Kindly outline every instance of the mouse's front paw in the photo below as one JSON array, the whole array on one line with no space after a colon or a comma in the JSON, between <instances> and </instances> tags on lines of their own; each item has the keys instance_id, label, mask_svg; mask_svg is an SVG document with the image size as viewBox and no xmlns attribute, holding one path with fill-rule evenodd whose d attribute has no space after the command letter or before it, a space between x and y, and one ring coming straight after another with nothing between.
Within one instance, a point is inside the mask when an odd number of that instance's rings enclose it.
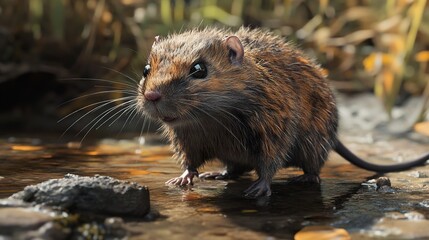
<instances>
[{"instance_id":1,"label":"mouse's front paw","mask_svg":"<svg viewBox=\"0 0 429 240\"><path fill-rule=\"evenodd\" d=\"M196 172L187 170L179 177L173 178L167 181L166 184L167 185L173 185L180 186L193 185L193 177L197 176L198 178L198 172Z\"/></svg>"}]
</instances>

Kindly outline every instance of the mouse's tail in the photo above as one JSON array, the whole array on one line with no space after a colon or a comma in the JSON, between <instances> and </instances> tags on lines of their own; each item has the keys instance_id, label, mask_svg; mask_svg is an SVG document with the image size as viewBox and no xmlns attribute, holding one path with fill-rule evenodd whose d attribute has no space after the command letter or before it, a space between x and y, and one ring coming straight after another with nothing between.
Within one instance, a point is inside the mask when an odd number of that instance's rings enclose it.
<instances>
[{"instance_id":1,"label":"mouse's tail","mask_svg":"<svg viewBox=\"0 0 429 240\"><path fill-rule=\"evenodd\" d=\"M341 141L337 140L336 146L334 149L338 154L351 163L361 168L371 171L377 172L379 173L394 172L407 170L417 166L424 165L429 158L429 153L426 154L416 159L411 161L398 164L390 165L381 165L370 163L360 158L350 151Z\"/></svg>"}]
</instances>

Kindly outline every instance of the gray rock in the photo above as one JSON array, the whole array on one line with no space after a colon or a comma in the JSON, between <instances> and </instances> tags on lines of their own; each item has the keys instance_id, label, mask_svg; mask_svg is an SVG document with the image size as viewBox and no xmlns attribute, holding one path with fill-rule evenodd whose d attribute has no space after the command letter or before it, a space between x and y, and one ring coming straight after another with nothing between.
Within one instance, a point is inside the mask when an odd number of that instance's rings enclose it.
<instances>
[{"instance_id":1,"label":"gray rock","mask_svg":"<svg viewBox=\"0 0 429 240\"><path fill-rule=\"evenodd\" d=\"M21 233L20 239L34 239L53 240L59 240L68 239L70 235L71 231L71 229L60 226L60 224L53 222L48 222L42 226L38 229L34 231L26 232Z\"/></svg>"},{"instance_id":2,"label":"gray rock","mask_svg":"<svg viewBox=\"0 0 429 240\"><path fill-rule=\"evenodd\" d=\"M50 215L52 214L40 212L34 209L29 208L10 207L6 208L0 208L0 233L8 235L12 234L15 232L34 230L37 229L44 224L53 220L54 220L54 217Z\"/></svg>"},{"instance_id":3,"label":"gray rock","mask_svg":"<svg viewBox=\"0 0 429 240\"><path fill-rule=\"evenodd\" d=\"M67 174L64 178L58 179L52 179L36 185L31 185L24 188L24 190L13 195L10 198L47 206L51 206L63 210L70 210L82 212L87 212L112 215L119 215L140 217L145 215L150 210L149 193L148 188L135 183L119 180L106 176L83 177L71 174Z\"/></svg>"},{"instance_id":4,"label":"gray rock","mask_svg":"<svg viewBox=\"0 0 429 240\"><path fill-rule=\"evenodd\" d=\"M382 186L377 189L377 192L384 193L396 193L396 192L392 187L385 185Z\"/></svg>"},{"instance_id":5,"label":"gray rock","mask_svg":"<svg viewBox=\"0 0 429 240\"><path fill-rule=\"evenodd\" d=\"M376 187L377 192L384 193L393 193L397 192L391 187L391 182L389 178L387 177L379 177L379 178L375 180L377 188Z\"/></svg>"},{"instance_id":6,"label":"gray rock","mask_svg":"<svg viewBox=\"0 0 429 240\"><path fill-rule=\"evenodd\" d=\"M391 187L391 182L389 178L385 177L378 177L380 178L376 179L376 182L377 188L382 188L380 187L386 186Z\"/></svg>"},{"instance_id":7,"label":"gray rock","mask_svg":"<svg viewBox=\"0 0 429 240\"><path fill-rule=\"evenodd\" d=\"M428 171L412 171L414 172L410 172L408 175L412 177L419 178L428 178L429 176L429 175Z\"/></svg>"}]
</instances>

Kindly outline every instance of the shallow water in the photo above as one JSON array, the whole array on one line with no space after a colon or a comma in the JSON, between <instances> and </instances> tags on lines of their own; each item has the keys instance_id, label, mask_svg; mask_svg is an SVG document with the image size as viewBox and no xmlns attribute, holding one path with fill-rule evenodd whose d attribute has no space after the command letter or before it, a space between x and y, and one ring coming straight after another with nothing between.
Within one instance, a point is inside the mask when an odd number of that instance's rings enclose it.
<instances>
[{"instance_id":1,"label":"shallow water","mask_svg":"<svg viewBox=\"0 0 429 240\"><path fill-rule=\"evenodd\" d=\"M35 184L53 178L61 178L67 173L91 176L97 174L106 175L123 180L135 181L150 188L152 207L161 213L161 217L152 222L143 222L135 220L127 220L127 229L135 238L156 239L187 239L191 238L212 239L289 239L305 226L332 226L338 228L345 228L353 238L400 238L429 237L421 233L422 226L429 227L427 220L416 223L404 218L391 219L387 217L394 213L405 214L411 212L418 212L424 217L429 218L429 166L401 173L389 174L395 193L379 193L372 186L361 185L367 180L375 177L374 173L359 169L340 159L337 155L333 154L321 174L323 180L320 186L299 186L287 184L288 178L301 174L298 169L283 169L277 175L272 185L273 197L254 200L243 199L241 193L255 178L254 174L246 176L237 181L201 181L197 179L193 187L185 189L164 186L164 181L181 174L180 168L171 157L171 151L154 136L139 138L122 140L106 139L99 141L88 141L83 145L76 142L60 142L55 138L15 138L5 137L0 139L0 198L7 197L30 184ZM374 159L378 154L390 160L414 157L428 149L428 144L405 139L389 140L368 140L367 135L362 134L360 138L354 134L344 138L348 145L362 156ZM411 224L398 232L397 226L399 219ZM222 167L215 162L201 170L215 170Z\"/></svg>"}]
</instances>

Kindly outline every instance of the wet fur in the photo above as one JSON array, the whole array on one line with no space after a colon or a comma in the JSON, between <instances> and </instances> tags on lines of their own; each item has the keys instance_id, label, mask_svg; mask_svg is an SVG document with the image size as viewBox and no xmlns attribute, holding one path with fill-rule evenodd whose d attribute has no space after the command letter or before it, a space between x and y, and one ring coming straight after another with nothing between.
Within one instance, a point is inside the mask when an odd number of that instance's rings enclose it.
<instances>
[{"instance_id":1,"label":"wet fur","mask_svg":"<svg viewBox=\"0 0 429 240\"><path fill-rule=\"evenodd\" d=\"M317 179L329 152L336 145L338 118L335 99L326 79L319 67L293 46L274 34L265 31L242 28L235 33L225 30L208 28L171 35L154 43L149 58L151 69L150 73L140 86L139 105L146 114L156 119L167 116L179 118L177 123L163 124L163 132L171 141L176 157L185 169L196 170L209 160L218 159L226 165L230 173L240 174L254 169L260 178L270 183L277 170L283 167L295 166L303 169L305 174L313 176ZM244 48L244 59L240 66L230 63L228 49L222 40L231 35L238 36ZM197 61L203 61L208 69L207 79L193 79L189 74L189 68ZM143 100L142 93L149 90L157 90L163 95L155 110L153 103Z\"/></svg>"}]
</instances>

